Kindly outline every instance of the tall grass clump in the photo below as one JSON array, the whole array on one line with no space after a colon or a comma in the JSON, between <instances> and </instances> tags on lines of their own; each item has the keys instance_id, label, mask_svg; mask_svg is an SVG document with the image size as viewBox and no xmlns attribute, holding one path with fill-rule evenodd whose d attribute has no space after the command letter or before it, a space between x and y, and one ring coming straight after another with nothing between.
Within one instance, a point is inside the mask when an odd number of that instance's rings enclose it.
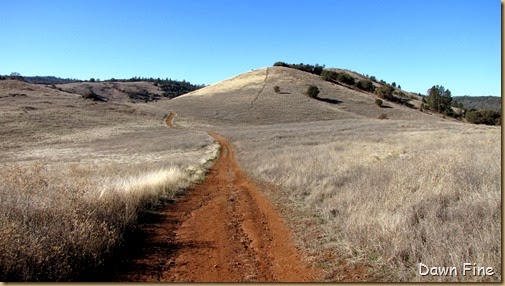
<instances>
[{"instance_id":1,"label":"tall grass clump","mask_svg":"<svg viewBox=\"0 0 505 286\"><path fill-rule=\"evenodd\" d=\"M209 147L197 165L183 167L170 165L153 169L139 167L133 171L129 170L122 174L115 168L105 168L93 165L76 167L56 171L40 163L24 166L13 164L0 167L0 277L0 281L72 281L82 274L100 268L107 259L111 257L124 240L124 234L135 225L138 215L144 210L157 203L161 197L173 197L175 193L204 178L206 170L217 155L217 144Z\"/></svg>"}]
</instances>

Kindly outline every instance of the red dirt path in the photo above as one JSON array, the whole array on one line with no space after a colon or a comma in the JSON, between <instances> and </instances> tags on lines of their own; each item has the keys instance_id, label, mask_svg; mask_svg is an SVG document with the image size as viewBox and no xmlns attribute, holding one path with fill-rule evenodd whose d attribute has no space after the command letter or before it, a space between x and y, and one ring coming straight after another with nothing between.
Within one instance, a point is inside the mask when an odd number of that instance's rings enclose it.
<instances>
[{"instance_id":1,"label":"red dirt path","mask_svg":"<svg viewBox=\"0 0 505 286\"><path fill-rule=\"evenodd\" d=\"M304 264L298 251L290 239L290 234L283 221L271 204L246 177L235 160L233 149L227 140L215 133L208 133L222 145L219 157L208 174L205 182L192 188L174 204L168 206L161 214L159 221L144 228L148 238L142 248L146 250L142 255L131 260L128 271L119 274L117 280L123 281L200 282L286 282L290 281L305 282L317 280L316 272ZM167 125L171 126L171 118L167 118Z\"/></svg>"}]
</instances>

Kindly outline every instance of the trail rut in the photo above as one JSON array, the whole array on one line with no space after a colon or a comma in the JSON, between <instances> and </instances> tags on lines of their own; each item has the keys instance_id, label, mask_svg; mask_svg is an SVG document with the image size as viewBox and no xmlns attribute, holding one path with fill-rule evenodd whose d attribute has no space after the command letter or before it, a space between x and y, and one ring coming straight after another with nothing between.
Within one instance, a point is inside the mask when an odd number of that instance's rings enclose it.
<instances>
[{"instance_id":1,"label":"trail rut","mask_svg":"<svg viewBox=\"0 0 505 286\"><path fill-rule=\"evenodd\" d=\"M167 282L307 282L316 280L316 271L305 265L300 254L290 239L290 234L279 215L271 204L245 175L235 160L233 148L227 140L216 133L208 132L221 146L220 155L208 174L204 183L193 187L175 203L167 206L159 215L158 221L144 227L146 238L137 256L129 258L126 268L121 271L114 280L125 281ZM171 111L172 116L167 117L166 122L170 127L173 116Z\"/></svg>"}]
</instances>

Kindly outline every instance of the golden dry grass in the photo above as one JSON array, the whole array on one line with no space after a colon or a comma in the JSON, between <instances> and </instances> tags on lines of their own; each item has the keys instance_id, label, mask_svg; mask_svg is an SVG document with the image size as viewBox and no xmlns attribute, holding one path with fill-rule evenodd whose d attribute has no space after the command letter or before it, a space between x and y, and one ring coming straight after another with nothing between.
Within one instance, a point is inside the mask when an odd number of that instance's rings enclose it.
<instances>
[{"instance_id":1,"label":"golden dry grass","mask_svg":"<svg viewBox=\"0 0 505 286\"><path fill-rule=\"evenodd\" d=\"M201 181L210 165L217 155L218 145L203 132L169 129L164 125L163 118L167 111L148 104L131 104L126 101L96 103L74 94L69 94L42 86L7 80L0 82L0 133L2 137L0 151L0 281L72 281L102 266L121 246L127 233L136 227L137 217L145 210L170 199L190 185Z\"/></svg>"},{"instance_id":2,"label":"golden dry grass","mask_svg":"<svg viewBox=\"0 0 505 286\"><path fill-rule=\"evenodd\" d=\"M500 138L501 128L452 123L440 123L425 121L340 120L320 123L287 124L248 128L247 132L234 129L227 131L237 146L242 164L255 178L278 186L281 190L270 195L287 208L300 242L311 254L316 264L326 269L326 280L339 281L344 270L366 267L369 281L501 281L501 161ZM465 262L492 267L498 273L492 276L421 276L416 272L419 262L432 266L460 266Z\"/></svg>"}]
</instances>

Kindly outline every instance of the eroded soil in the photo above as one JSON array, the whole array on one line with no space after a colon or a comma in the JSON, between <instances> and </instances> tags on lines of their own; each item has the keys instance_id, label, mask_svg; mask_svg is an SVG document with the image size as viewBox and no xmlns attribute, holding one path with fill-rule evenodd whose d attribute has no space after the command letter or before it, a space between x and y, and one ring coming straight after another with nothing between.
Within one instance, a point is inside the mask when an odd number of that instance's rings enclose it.
<instances>
[{"instance_id":1,"label":"eroded soil","mask_svg":"<svg viewBox=\"0 0 505 286\"><path fill-rule=\"evenodd\" d=\"M158 221L145 225L144 230L146 238L136 256L128 259L127 267L121 270L114 279L119 281L174 282L244 282L253 281L262 282L287 281L304 282L317 280L317 273L305 264L299 252L291 241L289 232L279 215L270 203L247 178L235 160L233 149L227 140L215 133L208 133L222 145L219 157L208 174L205 182L192 188L175 203L167 206L158 216ZM169 116L166 121L170 127L172 120Z\"/></svg>"}]
</instances>

